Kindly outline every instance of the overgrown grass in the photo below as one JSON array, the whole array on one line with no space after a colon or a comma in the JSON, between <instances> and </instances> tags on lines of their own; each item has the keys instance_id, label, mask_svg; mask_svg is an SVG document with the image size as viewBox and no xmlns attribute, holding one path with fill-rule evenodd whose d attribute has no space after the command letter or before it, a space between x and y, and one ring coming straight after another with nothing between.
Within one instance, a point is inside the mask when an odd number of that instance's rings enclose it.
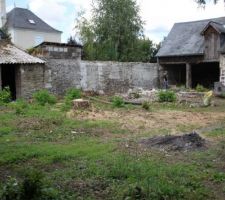
<instances>
[{"instance_id":1,"label":"overgrown grass","mask_svg":"<svg viewBox=\"0 0 225 200\"><path fill-rule=\"evenodd\" d=\"M224 178L225 176L223 171L219 170L219 163L213 161L219 157L222 162L225 145L218 146L216 150L207 150L206 152L190 153L174 153L169 154L159 153L155 153L148 150L142 150L137 146L125 146L128 137L132 136L133 133L117 122L110 120L78 120L77 118L71 119L66 117L66 113L60 109L55 105L42 105L16 102L15 104L4 107L0 112L0 191L5 192L5 186L10 183L9 175L19 183L19 192L24 182L24 172L28 172L30 168L37 170L44 176L40 178L41 185L37 187L43 192L47 190L45 197L51 199L142 199L216 199L224 196L223 189L225 187ZM176 103L166 104L151 104L151 110L176 110ZM157 134L167 134L171 130L166 127L161 129L149 130ZM35 186L37 179L31 175L28 181L30 187ZM137 107L129 107L114 109L115 112L121 109L130 110L128 109L141 110L141 106ZM188 131L193 128L186 125L178 127L181 131ZM223 129L214 130L213 135L223 135ZM105 106L99 105L98 109L113 109L111 106ZM140 139L137 135L135 141L138 145ZM220 194L213 192L219 188ZM207 110L211 108L203 108Z\"/></svg>"}]
</instances>

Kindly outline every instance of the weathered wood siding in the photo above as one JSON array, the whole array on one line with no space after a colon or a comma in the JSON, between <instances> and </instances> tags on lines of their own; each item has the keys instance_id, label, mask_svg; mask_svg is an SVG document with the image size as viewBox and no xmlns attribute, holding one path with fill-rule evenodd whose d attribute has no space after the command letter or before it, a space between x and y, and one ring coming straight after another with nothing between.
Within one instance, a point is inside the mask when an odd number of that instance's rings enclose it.
<instances>
[{"instance_id":1,"label":"weathered wood siding","mask_svg":"<svg viewBox=\"0 0 225 200\"><path fill-rule=\"evenodd\" d=\"M218 33L211 27L209 27L207 31L206 31L204 36L205 38L205 60L218 60L219 58L220 37Z\"/></svg>"}]
</instances>

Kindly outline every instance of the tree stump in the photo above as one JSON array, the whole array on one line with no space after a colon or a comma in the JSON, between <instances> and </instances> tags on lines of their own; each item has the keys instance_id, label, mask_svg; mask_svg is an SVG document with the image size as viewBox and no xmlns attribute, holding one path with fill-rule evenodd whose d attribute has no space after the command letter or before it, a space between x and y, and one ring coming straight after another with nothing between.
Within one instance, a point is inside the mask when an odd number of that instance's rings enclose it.
<instances>
[{"instance_id":1,"label":"tree stump","mask_svg":"<svg viewBox=\"0 0 225 200\"><path fill-rule=\"evenodd\" d=\"M72 101L73 103L73 108L74 110L81 109L86 109L90 107L90 102L88 100L80 99L76 99Z\"/></svg>"}]
</instances>

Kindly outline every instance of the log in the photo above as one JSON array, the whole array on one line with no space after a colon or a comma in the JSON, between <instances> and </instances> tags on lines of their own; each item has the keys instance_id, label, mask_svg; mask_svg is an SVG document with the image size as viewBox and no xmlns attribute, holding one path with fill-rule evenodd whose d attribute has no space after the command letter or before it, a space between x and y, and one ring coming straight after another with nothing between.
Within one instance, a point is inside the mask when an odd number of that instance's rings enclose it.
<instances>
[{"instance_id":1,"label":"log","mask_svg":"<svg viewBox=\"0 0 225 200\"><path fill-rule=\"evenodd\" d=\"M72 101L73 103L73 108L74 110L81 109L86 109L90 107L90 102L88 100L80 99L76 99Z\"/></svg>"}]
</instances>

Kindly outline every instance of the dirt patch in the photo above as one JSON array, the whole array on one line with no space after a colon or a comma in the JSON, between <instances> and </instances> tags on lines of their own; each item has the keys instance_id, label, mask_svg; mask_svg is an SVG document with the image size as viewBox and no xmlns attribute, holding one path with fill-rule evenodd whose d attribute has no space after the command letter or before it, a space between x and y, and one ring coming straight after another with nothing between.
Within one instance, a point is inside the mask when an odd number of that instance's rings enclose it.
<instances>
[{"instance_id":1,"label":"dirt patch","mask_svg":"<svg viewBox=\"0 0 225 200\"><path fill-rule=\"evenodd\" d=\"M208 126L217 122L225 117L225 113L223 112L218 113L206 112L198 112L176 111L166 111L146 112L142 110L119 110L111 111L96 110L92 111L85 111L81 113L72 113L66 117L73 118L83 120L90 120L95 121L102 120L106 120L119 123L122 129L130 130L132 132L137 133L157 129L168 129L171 134L175 134L179 132L191 132L191 131L199 128Z\"/></svg>"},{"instance_id":2,"label":"dirt patch","mask_svg":"<svg viewBox=\"0 0 225 200\"><path fill-rule=\"evenodd\" d=\"M140 142L144 147L151 148L158 148L165 151L186 151L199 150L206 149L206 143L205 139L204 139L197 134L198 133L193 132L193 133L183 135L175 136L170 135L166 136L162 136L154 137L149 139L145 139Z\"/></svg>"}]
</instances>

